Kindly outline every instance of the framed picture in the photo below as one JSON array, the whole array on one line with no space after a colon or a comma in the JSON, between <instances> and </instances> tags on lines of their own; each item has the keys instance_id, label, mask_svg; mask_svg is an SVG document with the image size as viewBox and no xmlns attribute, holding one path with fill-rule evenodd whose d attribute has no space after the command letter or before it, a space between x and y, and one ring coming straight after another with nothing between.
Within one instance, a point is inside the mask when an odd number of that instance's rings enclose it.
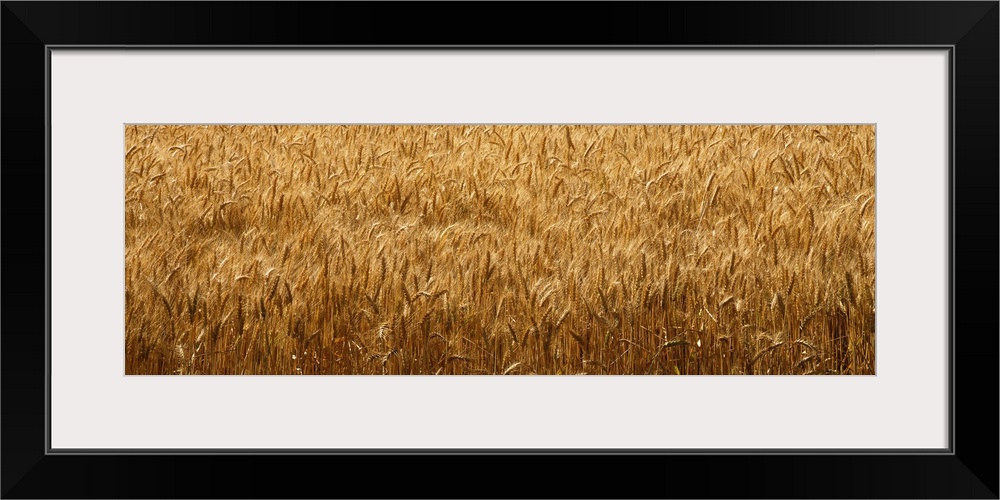
<instances>
[{"instance_id":1,"label":"framed picture","mask_svg":"<svg viewBox=\"0 0 1000 500\"><path fill-rule=\"evenodd\" d=\"M434 496L997 497L996 340L996 287L978 285L996 260L998 6L996 2L578 4L553 18L518 5L464 5L448 40L425 24L455 17L455 4L179 3L3 2L4 159L9 181L8 227L20 229L4 251L44 272L15 280L3 342L3 496L137 497ZM564 461L577 472L532 491L506 479ZM341 479L381 469L390 475L377 485L323 480L333 469ZM509 27L520 33L562 32L560 44L518 44Z\"/></svg>"}]
</instances>

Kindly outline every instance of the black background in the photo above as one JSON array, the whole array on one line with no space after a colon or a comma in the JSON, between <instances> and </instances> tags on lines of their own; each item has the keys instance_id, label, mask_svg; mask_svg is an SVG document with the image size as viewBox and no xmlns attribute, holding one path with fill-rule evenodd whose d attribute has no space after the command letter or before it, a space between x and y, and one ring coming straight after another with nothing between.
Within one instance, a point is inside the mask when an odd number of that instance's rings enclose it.
<instances>
[{"instance_id":1,"label":"black background","mask_svg":"<svg viewBox=\"0 0 1000 500\"><path fill-rule=\"evenodd\" d=\"M250 2L192 3L2 2L2 191L3 262L7 264L7 284L2 291L2 494L4 498L52 497L75 498L535 497L836 498L998 498L998 230L998 64L998 2L554 3L384 3ZM157 454L45 455L46 242L45 81L46 45L145 45L152 45L572 45L776 45L806 48L813 45L954 45L954 163L952 171L954 454L918 455L876 455L862 452L812 455L745 454L723 455L534 454L256 455Z\"/></svg>"}]
</instances>

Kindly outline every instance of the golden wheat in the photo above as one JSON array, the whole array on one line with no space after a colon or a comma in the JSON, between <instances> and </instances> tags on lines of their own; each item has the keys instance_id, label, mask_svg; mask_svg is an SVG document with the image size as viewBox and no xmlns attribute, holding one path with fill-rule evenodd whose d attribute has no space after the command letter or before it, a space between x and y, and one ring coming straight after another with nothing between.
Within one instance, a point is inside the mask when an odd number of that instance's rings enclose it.
<instances>
[{"instance_id":1,"label":"golden wheat","mask_svg":"<svg viewBox=\"0 0 1000 500\"><path fill-rule=\"evenodd\" d=\"M126 262L126 371L130 374L874 374L874 126L150 126L126 126L125 180Z\"/></svg>"}]
</instances>

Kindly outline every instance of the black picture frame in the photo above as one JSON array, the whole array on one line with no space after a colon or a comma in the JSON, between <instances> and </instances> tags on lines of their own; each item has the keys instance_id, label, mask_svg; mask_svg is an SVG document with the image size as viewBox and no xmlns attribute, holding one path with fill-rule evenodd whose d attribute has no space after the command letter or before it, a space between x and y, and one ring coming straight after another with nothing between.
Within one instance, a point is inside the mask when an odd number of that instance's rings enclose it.
<instances>
[{"instance_id":1,"label":"black picture frame","mask_svg":"<svg viewBox=\"0 0 1000 500\"><path fill-rule=\"evenodd\" d=\"M529 4L250 2L3 2L2 7L2 164L7 182L3 188L4 259L9 265L2 323L2 497L7 498L371 497L496 497L889 498L998 498L997 314L998 196L998 48L999 2L712 2ZM691 452L680 454L545 452L460 452L362 453L351 455L280 453L127 453L53 454L47 441L48 305L48 53L52 47L323 47L338 46L487 47L696 48L946 48L950 53L952 155L950 197L951 445L945 453L766 453ZM376 484L361 479L383 477Z\"/></svg>"}]
</instances>

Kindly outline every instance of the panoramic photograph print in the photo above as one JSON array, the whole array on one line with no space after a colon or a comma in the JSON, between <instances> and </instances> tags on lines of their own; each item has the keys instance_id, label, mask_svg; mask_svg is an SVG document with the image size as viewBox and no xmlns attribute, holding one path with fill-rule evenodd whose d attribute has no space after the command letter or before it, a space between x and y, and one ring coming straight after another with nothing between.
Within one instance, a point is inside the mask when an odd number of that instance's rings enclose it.
<instances>
[{"instance_id":1,"label":"panoramic photograph print","mask_svg":"<svg viewBox=\"0 0 1000 500\"><path fill-rule=\"evenodd\" d=\"M587 125L159 125L124 125L125 375L875 375L875 125Z\"/></svg>"}]
</instances>

